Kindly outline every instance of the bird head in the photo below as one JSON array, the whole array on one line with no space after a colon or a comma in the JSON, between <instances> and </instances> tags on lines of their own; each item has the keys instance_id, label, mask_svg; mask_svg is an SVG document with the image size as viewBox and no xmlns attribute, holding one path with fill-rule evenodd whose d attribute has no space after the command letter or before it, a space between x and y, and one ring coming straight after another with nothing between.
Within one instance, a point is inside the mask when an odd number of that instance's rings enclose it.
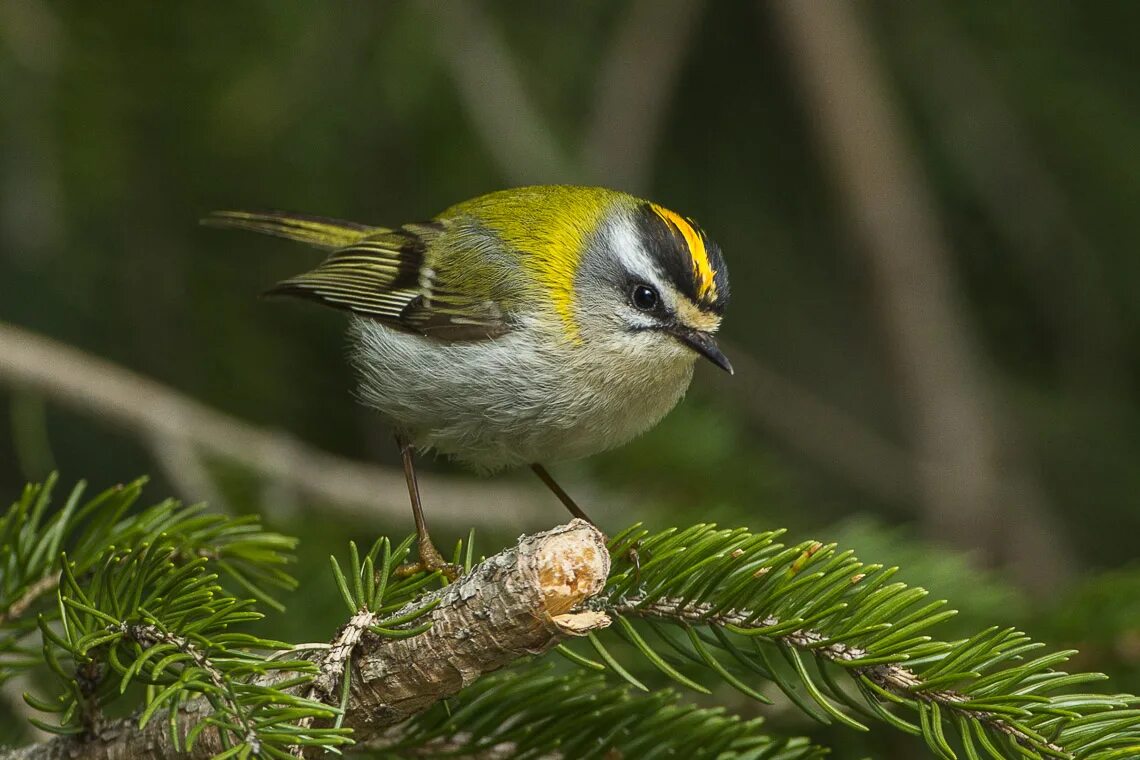
<instances>
[{"instance_id":1,"label":"bird head","mask_svg":"<svg viewBox=\"0 0 1140 760\"><path fill-rule=\"evenodd\" d=\"M720 249L693 221L654 203L630 199L612 204L587 241L575 276L576 318L583 336L599 338L604 334L627 351L652 352L681 359L702 356L731 374L732 366L715 341L729 298L728 272Z\"/></svg>"}]
</instances>

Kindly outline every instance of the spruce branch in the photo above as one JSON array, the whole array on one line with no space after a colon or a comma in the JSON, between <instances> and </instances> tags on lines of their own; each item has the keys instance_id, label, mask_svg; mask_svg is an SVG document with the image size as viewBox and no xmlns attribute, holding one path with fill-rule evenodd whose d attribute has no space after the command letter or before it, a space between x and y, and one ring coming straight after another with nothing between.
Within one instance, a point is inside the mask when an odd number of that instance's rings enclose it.
<instances>
[{"instance_id":1,"label":"spruce branch","mask_svg":"<svg viewBox=\"0 0 1140 760\"><path fill-rule=\"evenodd\" d=\"M610 542L616 564L605 593L592 604L616 619L615 631L640 651L654 667L677 682L706 691L699 675L716 677L755 699L766 699L754 685L758 678L776 684L801 710L825 723L837 722L866 731L865 718L880 719L901 730L923 737L937 757L958 758L954 745L970 760L983 756L1104 760L1140 756L1140 699L1134 696L1073 693L1074 688L1105 678L1099 674L1069 674L1056 669L1074 653L1069 651L1033 656L1042 646L1015 629L992 627L962 641L939 641L930 630L954 614L940 601L925 603L926 591L890 580L898 569L866 564L834 545L811 541L789 546L777 542L780 532L759 533L701 525L652 535L636 526ZM591 667L607 667L637 687L645 688L596 638L592 643L604 662L596 662L574 652L571 656ZM636 541L644 562L637 568L624 557ZM906 710L916 714L917 723L898 715Z\"/></svg>"},{"instance_id":2,"label":"spruce branch","mask_svg":"<svg viewBox=\"0 0 1140 760\"><path fill-rule=\"evenodd\" d=\"M162 646L187 656L196 668L206 675L213 690L221 701L227 714L239 725L239 741L249 746L252 753L256 755L261 753L261 743L248 710L244 707L223 670L191 639L162 630L159 626L121 623L118 630L145 651L157 646Z\"/></svg>"},{"instance_id":3,"label":"spruce branch","mask_svg":"<svg viewBox=\"0 0 1140 760\"><path fill-rule=\"evenodd\" d=\"M53 474L45 483L26 486L20 498L0 518L0 667L9 674L39 663L38 647L28 648L27 641L37 630L39 615L52 625L61 617L56 591L61 579L61 559L65 551L72 564L70 571L78 578L94 571L113 551L128 552L161 539L166 542L173 563L197 557L206 558L226 581L270 605L279 607L269 589L290 589L296 583L284 570L296 540L262 530L253 517L229 518L205 513L202 505L184 507L170 499L138 511L137 504L145 479L114 487L84 501L85 485L81 482L72 488L62 506L54 511L48 510L57 478Z\"/></svg>"},{"instance_id":4,"label":"spruce branch","mask_svg":"<svg viewBox=\"0 0 1140 760\"><path fill-rule=\"evenodd\" d=\"M219 585L211 567L217 563L206 556L187 557L182 538L163 530L126 551L112 545L101 561L84 574L77 574L78 565L63 553L58 594L59 617L53 620L41 614L38 620L46 661L62 687L54 698L25 697L32 707L58 716L56 724L34 720L39 728L64 734L98 735L104 722L103 707L121 700L132 683L146 685L147 696L137 722L142 729L159 714L172 714L184 703L202 697L216 709L184 736L185 747L192 748L203 730L213 728L226 748L237 747L252 754L272 756L271 747L308 743L331 747L348 741L341 730L329 729L298 731L293 721L303 717L333 718L336 711L316 701L299 699L280 688L266 689L263 681L282 671L301 681L313 678L317 668L308 660L270 660L266 654L289 648L288 644L233 631L235 627L261 619L251 600L235 598ZM180 524L200 529L203 523L192 516ZM176 512L163 524L174 525L180 516ZM183 737L173 736L174 747L178 749Z\"/></svg>"},{"instance_id":5,"label":"spruce branch","mask_svg":"<svg viewBox=\"0 0 1140 760\"><path fill-rule=\"evenodd\" d=\"M237 536L259 535L258 529L233 518L208 519L191 508L164 504L127 518L116 491L81 508L86 526L113 526L97 541L86 532L66 543L77 555L59 552L59 582L52 605L44 605L36 618L46 663L62 687L54 698L26 697L31 705L58 717L52 728L64 735L48 743L0 754L3 758L111 757L290 757L369 738L451 696L487 673L609 623L604 613L578 609L585 600L603 589L610 565L603 535L582 520L518 540L519 544L472 567L459 582L432 590L439 575L395 579L394 569L405 559L411 540L394 549L383 539L361 560L352 546L348 574L333 566L352 616L329 644L294 646L232 631L233 625L257 620L252 601L227 593L214 570L224 560L236 561ZM142 710L128 721L105 718L103 708L112 702L129 703L131 683L147 686ZM278 556L267 550L242 568L250 579L276 567ZM7 516L35 513L27 507L43 493L34 489ZM206 532L215 540L197 543L187 540Z\"/></svg>"},{"instance_id":6,"label":"spruce branch","mask_svg":"<svg viewBox=\"0 0 1140 760\"><path fill-rule=\"evenodd\" d=\"M1129 695L1085 694L1079 689L1103 676L1057 670L1072 652L1047 653L1019 630L992 627L959 641L938 640L934 627L955 613L894 578L897 569L863 563L847 551L815 541L783 545L778 531L762 533L700 525L652 534L636 525L610 542L583 520L520 539L517 545L475 565L469 540L461 580L444 586L439 574L396 577L412 545L380 539L363 555L350 543L347 561L332 560L333 578L347 609L346 621L326 643L293 646L234 631L235 625L257 621L256 600L238 597L222 584L242 574L236 588L292 582L282 568L290 541L243 520L213 516L168 502L134 512L139 483L82 502L77 489L59 512L49 513L47 489L30 488L0 521L1 599L8 616L0 627L0 651L32 653L27 639L38 632L44 662L61 687L53 698L26 697L31 705L56 716L54 729L68 735L3 755L7 758L298 757L349 746L383 756L564 757L665 754L805 760L821 753L807 742L766 737L758 722L681 704L668 689L649 692L643 668L608 643L620 636L666 677L699 692L718 680L761 702L765 683L773 683L809 716L864 731L873 719L923 738L937 758L1120 760L1140 756L1140 699ZM527 665L494 675L555 647L583 668L562 675ZM128 721L105 718L105 706L132 704L131 683L146 686L138 713ZM586 637L600 661L564 645ZM639 547L640 566L628 559L633 545ZM44 577L58 577L56 588L41 587Z\"/></svg>"},{"instance_id":7,"label":"spruce branch","mask_svg":"<svg viewBox=\"0 0 1140 760\"><path fill-rule=\"evenodd\" d=\"M802 738L777 738L763 733L763 718L745 720L726 714L723 708L700 708L679 703L679 694L666 688L645 696L609 682L602 674L577 671L559 674L547 665L529 663L480 680L446 704L439 704L374 741L367 747L381 758L456 756L470 758L538 758L683 757L753 758L757 760L813 760L826 756L826 751Z\"/></svg>"},{"instance_id":8,"label":"spruce branch","mask_svg":"<svg viewBox=\"0 0 1140 760\"><path fill-rule=\"evenodd\" d=\"M588 522L573 519L568 525L521 538L516 546L482 561L454 583L416 599L393 611L390 617L398 619L431 608L421 617L432 627L416 636L402 637L363 635L371 651L353 659L350 710L343 723L354 728L357 741L366 741L380 728L398 723L476 681L482 675L503 668L521 658L544 652L569 637L580 636L610 623L605 613L577 608L602 590L611 564L602 535Z\"/></svg>"}]
</instances>

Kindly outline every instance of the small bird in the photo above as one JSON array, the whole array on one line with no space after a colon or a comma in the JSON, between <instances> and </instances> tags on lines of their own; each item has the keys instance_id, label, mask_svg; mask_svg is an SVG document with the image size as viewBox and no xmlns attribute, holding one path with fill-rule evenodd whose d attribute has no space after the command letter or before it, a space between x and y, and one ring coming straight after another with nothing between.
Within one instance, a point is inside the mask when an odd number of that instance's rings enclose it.
<instances>
[{"instance_id":1,"label":"small bird","mask_svg":"<svg viewBox=\"0 0 1140 760\"><path fill-rule=\"evenodd\" d=\"M590 519L545 470L544 463L583 457L619 446L655 425L685 395L698 355L731 374L733 368L714 340L729 299L728 272L719 247L692 220L649 201L602 187L536 186L502 190L459 203L426 222L383 228L319 217L277 212L218 211L202 223L274 235L331 251L315 269L280 282L267 293L305 298L350 312L351 360L359 374L359 398L382 414L396 431L416 526L421 569L456 573L434 546L425 523L415 475L414 453L431 449L483 472L528 465L576 518Z\"/></svg>"}]
</instances>

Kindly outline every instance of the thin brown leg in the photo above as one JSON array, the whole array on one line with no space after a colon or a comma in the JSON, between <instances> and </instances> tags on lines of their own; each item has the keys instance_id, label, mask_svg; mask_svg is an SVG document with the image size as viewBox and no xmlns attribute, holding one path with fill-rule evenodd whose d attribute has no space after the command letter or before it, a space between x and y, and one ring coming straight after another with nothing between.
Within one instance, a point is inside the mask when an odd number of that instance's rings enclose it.
<instances>
[{"instance_id":1,"label":"thin brown leg","mask_svg":"<svg viewBox=\"0 0 1140 760\"><path fill-rule=\"evenodd\" d=\"M458 568L446 562L432 542L424 517L414 463L415 450L413 445L397 434L396 441L400 449L404 472L408 488L417 535L419 562L414 564L401 566L396 572L405 576L424 570L430 572L441 570L449 579L454 580L459 576Z\"/></svg>"},{"instance_id":2,"label":"thin brown leg","mask_svg":"<svg viewBox=\"0 0 1140 760\"><path fill-rule=\"evenodd\" d=\"M531 465L532 470L553 493L573 516L586 521L597 527L597 525L554 480L547 470L541 465L536 463Z\"/></svg>"}]
</instances>

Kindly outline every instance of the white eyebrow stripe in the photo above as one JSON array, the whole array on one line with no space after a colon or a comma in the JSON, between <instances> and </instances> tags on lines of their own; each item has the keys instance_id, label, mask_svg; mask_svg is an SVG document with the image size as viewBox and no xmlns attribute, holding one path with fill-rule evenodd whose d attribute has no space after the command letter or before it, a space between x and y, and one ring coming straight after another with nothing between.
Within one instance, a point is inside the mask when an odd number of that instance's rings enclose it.
<instances>
[{"instance_id":1,"label":"white eyebrow stripe","mask_svg":"<svg viewBox=\"0 0 1140 760\"><path fill-rule=\"evenodd\" d=\"M610 228L610 244L617 257L627 271L647 276L657 275L657 268L645 248L633 220L622 214Z\"/></svg>"},{"instance_id":2,"label":"white eyebrow stripe","mask_svg":"<svg viewBox=\"0 0 1140 760\"><path fill-rule=\"evenodd\" d=\"M609 243L623 269L655 287L665 300L665 305L672 310L679 303L681 296L675 287L663 274L646 249L634 221L626 216L621 216L611 225Z\"/></svg>"}]
</instances>

